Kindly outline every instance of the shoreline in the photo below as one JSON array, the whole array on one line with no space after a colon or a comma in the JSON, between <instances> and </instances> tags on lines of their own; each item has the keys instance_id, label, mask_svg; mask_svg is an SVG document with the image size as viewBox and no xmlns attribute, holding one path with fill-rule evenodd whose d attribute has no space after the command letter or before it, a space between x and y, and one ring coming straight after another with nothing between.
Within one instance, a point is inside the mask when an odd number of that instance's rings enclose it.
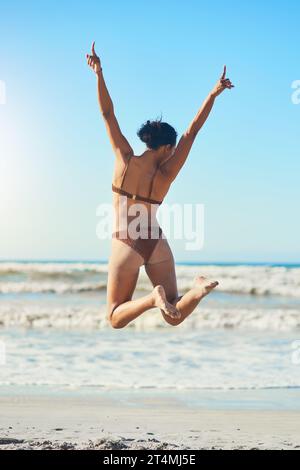
<instances>
[{"instance_id":1,"label":"shoreline","mask_svg":"<svg viewBox=\"0 0 300 470\"><path fill-rule=\"evenodd\" d=\"M89 386L51 385L24 385L0 385L0 405L2 399L7 400L46 400L89 400L96 405L106 401L108 397L111 405L120 405L130 408L148 408L153 399L158 407L163 403L166 407L175 403L177 407L188 409L207 410L215 411L219 410L228 411L234 410L245 411L289 411L300 412L300 387L272 387L252 389L244 388L231 389L195 388L182 388L184 389L147 387L141 388L124 388Z\"/></svg>"},{"instance_id":2,"label":"shoreline","mask_svg":"<svg viewBox=\"0 0 300 470\"><path fill-rule=\"evenodd\" d=\"M120 400L120 392L84 395L72 394L56 395L26 394L4 395L3 390L0 399L0 450L31 449L175 449L300 449L300 410L207 409L191 405L187 406L183 401L165 393L141 392L132 394L130 403L130 392ZM272 390L268 399L272 400Z\"/></svg>"}]
</instances>

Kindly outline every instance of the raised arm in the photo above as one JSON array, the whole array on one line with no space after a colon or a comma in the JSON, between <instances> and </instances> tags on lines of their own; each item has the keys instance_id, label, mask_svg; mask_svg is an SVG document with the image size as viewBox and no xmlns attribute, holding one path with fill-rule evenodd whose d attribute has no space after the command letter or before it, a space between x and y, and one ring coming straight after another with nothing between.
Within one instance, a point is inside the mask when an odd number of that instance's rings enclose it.
<instances>
[{"instance_id":1,"label":"raised arm","mask_svg":"<svg viewBox=\"0 0 300 470\"><path fill-rule=\"evenodd\" d=\"M116 117L114 111L114 106L106 86L102 71L101 62L95 51L95 44L93 41L92 48L92 55L86 54L87 62L97 76L97 87L99 107L104 120L109 137L116 156L121 158L126 159L133 154L133 150L125 137L121 131Z\"/></svg>"},{"instance_id":2,"label":"raised arm","mask_svg":"<svg viewBox=\"0 0 300 470\"><path fill-rule=\"evenodd\" d=\"M172 180L174 180L185 162L191 149L193 143L200 129L201 129L208 117L214 104L216 97L222 93L226 88L230 89L234 86L229 79L226 79L226 66L224 66L223 73L213 89L208 95L197 114L185 132L181 137L175 150L172 156L168 158L168 160L163 163L160 168L165 175Z\"/></svg>"}]
</instances>

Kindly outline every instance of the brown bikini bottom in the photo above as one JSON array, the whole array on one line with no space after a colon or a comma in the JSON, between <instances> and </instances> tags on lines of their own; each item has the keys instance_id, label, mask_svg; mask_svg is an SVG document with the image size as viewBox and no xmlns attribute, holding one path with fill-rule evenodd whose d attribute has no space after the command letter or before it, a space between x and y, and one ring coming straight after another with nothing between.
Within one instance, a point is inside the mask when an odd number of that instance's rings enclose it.
<instances>
[{"instance_id":1,"label":"brown bikini bottom","mask_svg":"<svg viewBox=\"0 0 300 470\"><path fill-rule=\"evenodd\" d=\"M133 249L144 258L144 264L146 264L151 256L159 240L162 239L163 235L162 228L158 227L153 228L149 227L144 229L142 234L137 238L133 238L129 235L128 230L117 231L112 234L112 237L122 241Z\"/></svg>"}]
</instances>

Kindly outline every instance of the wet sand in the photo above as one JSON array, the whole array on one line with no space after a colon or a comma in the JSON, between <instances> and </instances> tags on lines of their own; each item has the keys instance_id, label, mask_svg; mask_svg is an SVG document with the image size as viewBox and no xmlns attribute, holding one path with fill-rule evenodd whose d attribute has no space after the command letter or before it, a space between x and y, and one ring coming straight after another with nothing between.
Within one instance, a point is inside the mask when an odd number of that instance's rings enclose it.
<instances>
[{"instance_id":1,"label":"wet sand","mask_svg":"<svg viewBox=\"0 0 300 470\"><path fill-rule=\"evenodd\" d=\"M187 406L180 402L165 396L147 395L132 403L118 401L107 392L107 397L87 396L0 396L0 449L158 449L291 449L300 449L300 412L289 410L274 411L270 410L216 410Z\"/></svg>"}]
</instances>

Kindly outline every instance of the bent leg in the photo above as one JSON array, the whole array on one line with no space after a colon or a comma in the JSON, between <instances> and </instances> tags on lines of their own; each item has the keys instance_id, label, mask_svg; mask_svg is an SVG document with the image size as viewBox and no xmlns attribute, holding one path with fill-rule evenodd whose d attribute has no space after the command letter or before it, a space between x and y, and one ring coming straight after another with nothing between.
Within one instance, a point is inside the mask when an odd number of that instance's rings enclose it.
<instances>
[{"instance_id":1,"label":"bent leg","mask_svg":"<svg viewBox=\"0 0 300 470\"><path fill-rule=\"evenodd\" d=\"M218 285L218 281L212 281L200 276L196 278L195 282L195 286L182 296L177 298L172 302L179 311L181 315L178 324L182 322L192 313L203 298L207 295Z\"/></svg>"},{"instance_id":2,"label":"bent leg","mask_svg":"<svg viewBox=\"0 0 300 470\"><path fill-rule=\"evenodd\" d=\"M165 290L167 299L176 309L179 312L180 316L176 318L168 316L162 310L162 314L165 320L171 325L176 326L183 322L195 309L199 303L212 289L218 285L218 282L208 280L203 277L196 278L195 286L185 294L181 296L178 296L174 259L167 240L166 239L159 242L155 251L150 259L148 264L145 265L146 272L153 285L161 284Z\"/></svg>"},{"instance_id":3,"label":"bent leg","mask_svg":"<svg viewBox=\"0 0 300 470\"><path fill-rule=\"evenodd\" d=\"M111 323L114 328L122 328L141 314L153 306L153 300L151 294L136 300L131 300L137 283L140 267L143 263L143 258L129 246L119 240L113 239L111 255L109 260L108 273L107 293L108 313L108 317Z\"/></svg>"},{"instance_id":4,"label":"bent leg","mask_svg":"<svg viewBox=\"0 0 300 470\"><path fill-rule=\"evenodd\" d=\"M176 276L174 260L172 252L166 239L163 239L158 242L154 251L147 264L145 264L145 270L153 286L161 285L164 290L164 293L166 300L170 305L174 305L173 301L178 298L178 293ZM173 311L169 309L168 311L161 309L162 316L164 317L165 321L172 325L178 321L179 313L175 307Z\"/></svg>"},{"instance_id":5,"label":"bent leg","mask_svg":"<svg viewBox=\"0 0 300 470\"><path fill-rule=\"evenodd\" d=\"M108 314L108 318L111 324L115 328L122 328L146 311L152 308L157 307L171 315L175 311L175 307L167 302L165 297L163 288L159 285L155 286L151 293L138 299L131 300L138 278L140 266L143 264L144 260L134 249L124 243L120 240L114 239L112 242L112 251L109 262L107 292Z\"/></svg>"}]
</instances>

